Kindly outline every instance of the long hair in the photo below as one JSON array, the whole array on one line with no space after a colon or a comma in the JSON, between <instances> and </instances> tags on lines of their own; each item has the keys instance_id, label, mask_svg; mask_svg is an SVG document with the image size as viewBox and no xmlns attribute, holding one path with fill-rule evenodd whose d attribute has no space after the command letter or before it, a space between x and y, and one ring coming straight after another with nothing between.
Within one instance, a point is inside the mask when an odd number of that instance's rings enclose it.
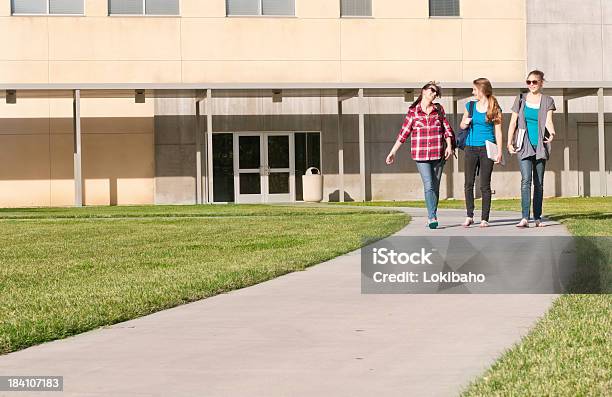
<instances>
[{"instance_id":1,"label":"long hair","mask_svg":"<svg viewBox=\"0 0 612 397\"><path fill-rule=\"evenodd\" d=\"M490 123L500 124L502 120L502 115L501 108L497 100L493 94L492 86L489 80L485 78L479 78L473 81L473 83L487 98L488 102L488 106L486 114L486 121Z\"/></svg>"},{"instance_id":2,"label":"long hair","mask_svg":"<svg viewBox=\"0 0 612 397\"><path fill-rule=\"evenodd\" d=\"M426 89L432 88L435 90L436 94L436 98L441 98L442 94L442 90L440 86L434 81L430 81L422 87L419 95L417 99L411 104L409 108L413 108L418 105L417 104L421 102L422 98L422 91Z\"/></svg>"}]
</instances>

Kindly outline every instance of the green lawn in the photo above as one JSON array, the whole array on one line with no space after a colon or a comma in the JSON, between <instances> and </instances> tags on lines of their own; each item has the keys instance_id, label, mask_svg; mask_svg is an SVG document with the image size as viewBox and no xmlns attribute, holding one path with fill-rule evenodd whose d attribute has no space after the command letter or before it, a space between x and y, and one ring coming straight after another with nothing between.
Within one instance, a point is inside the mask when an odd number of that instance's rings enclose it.
<instances>
[{"instance_id":1,"label":"green lawn","mask_svg":"<svg viewBox=\"0 0 612 397\"><path fill-rule=\"evenodd\" d=\"M544 201L544 215L565 224L573 235L581 237L578 249L589 249L588 261L580 264L579 275L573 287L583 291L587 282L589 290L607 294L566 294L557 299L549 311L536 325L522 341L505 352L502 356L483 376L476 380L461 394L465 397L487 396L612 396L612 295L612 258L609 238L605 241L589 238L593 236L612 236L612 198L549 198ZM491 210L511 210L520 211L520 200L494 200ZM424 201L405 201L399 202L347 203L362 205L424 207ZM464 208L464 202L457 200L445 200L440 203L440 208ZM478 199L476 207L481 207Z\"/></svg>"},{"instance_id":2,"label":"green lawn","mask_svg":"<svg viewBox=\"0 0 612 397\"><path fill-rule=\"evenodd\" d=\"M374 212L361 209L290 207L255 205L206 205L202 206L164 206L4 209L0 213L0 354L141 316L167 308L261 282L329 259L358 248L364 237L382 238L400 229L410 220L405 214L389 211Z\"/></svg>"}]
</instances>

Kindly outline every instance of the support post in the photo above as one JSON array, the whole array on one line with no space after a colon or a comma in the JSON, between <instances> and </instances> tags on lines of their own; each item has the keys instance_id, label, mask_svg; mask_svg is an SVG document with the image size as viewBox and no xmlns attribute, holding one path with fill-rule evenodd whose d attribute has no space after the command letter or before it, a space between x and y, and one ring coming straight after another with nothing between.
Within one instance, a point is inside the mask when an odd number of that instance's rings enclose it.
<instances>
[{"instance_id":1,"label":"support post","mask_svg":"<svg viewBox=\"0 0 612 397\"><path fill-rule=\"evenodd\" d=\"M568 99L564 96L563 100L564 118L564 136L563 143L564 147L563 152L563 169L561 181L562 186L561 187L562 196L567 196L570 194L569 189L570 164L569 141L569 111L568 107L569 103Z\"/></svg>"},{"instance_id":2,"label":"support post","mask_svg":"<svg viewBox=\"0 0 612 397\"><path fill-rule=\"evenodd\" d=\"M80 105L80 89L73 90L73 126L74 134L73 157L74 174L75 194L75 207L83 207L83 192L82 169L82 164L81 160L82 156L81 147L81 128Z\"/></svg>"},{"instance_id":3,"label":"support post","mask_svg":"<svg viewBox=\"0 0 612 397\"><path fill-rule=\"evenodd\" d=\"M339 202L344 202L345 189L344 182L344 149L343 145L344 141L343 133L342 112L342 99L338 98L337 104L338 108L338 131L337 135L338 147L338 176L339 184L338 188L339 194Z\"/></svg>"},{"instance_id":4,"label":"support post","mask_svg":"<svg viewBox=\"0 0 612 397\"><path fill-rule=\"evenodd\" d=\"M359 126L359 153L360 175L360 184L361 200L362 202L366 201L366 186L365 163L365 119L364 117L365 107L364 90L359 88L358 95Z\"/></svg>"},{"instance_id":5,"label":"support post","mask_svg":"<svg viewBox=\"0 0 612 397\"><path fill-rule=\"evenodd\" d=\"M199 97L196 96L195 103L195 114L196 118L195 127L195 142L196 150L195 155L196 159L196 204L203 204L203 199L202 195L203 191L202 186L202 155L201 151L202 143L202 135L200 119L200 105L201 101Z\"/></svg>"},{"instance_id":6,"label":"support post","mask_svg":"<svg viewBox=\"0 0 612 397\"><path fill-rule=\"evenodd\" d=\"M455 192L458 179L459 175L459 150L456 150L457 158L452 157L452 167L451 192L450 190L451 197L456 198L458 194ZM456 95L453 95L452 101L453 105L452 112L453 110L453 127L455 134L459 127L458 108L458 100Z\"/></svg>"},{"instance_id":7,"label":"support post","mask_svg":"<svg viewBox=\"0 0 612 397\"><path fill-rule=\"evenodd\" d=\"M600 196L604 197L607 196L607 188L605 166L605 135L604 112L604 88L599 88L597 93L598 97L598 152L599 164L600 186Z\"/></svg>"},{"instance_id":8,"label":"support post","mask_svg":"<svg viewBox=\"0 0 612 397\"><path fill-rule=\"evenodd\" d=\"M207 120L206 143L206 157L207 195L207 202L212 204L213 200L213 179L212 146L213 120L213 106L212 89L206 89L206 104Z\"/></svg>"}]
</instances>

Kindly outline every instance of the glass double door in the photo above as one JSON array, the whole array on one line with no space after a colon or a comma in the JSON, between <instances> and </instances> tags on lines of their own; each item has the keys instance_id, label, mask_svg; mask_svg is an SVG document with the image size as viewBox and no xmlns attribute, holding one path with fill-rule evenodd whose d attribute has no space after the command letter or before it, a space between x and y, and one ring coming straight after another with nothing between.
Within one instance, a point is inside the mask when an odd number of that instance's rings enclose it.
<instances>
[{"instance_id":1,"label":"glass double door","mask_svg":"<svg viewBox=\"0 0 612 397\"><path fill-rule=\"evenodd\" d=\"M235 202L240 203L290 202L295 200L295 183L294 138L292 133L273 132L267 133L237 133L234 140L234 182Z\"/></svg>"}]
</instances>

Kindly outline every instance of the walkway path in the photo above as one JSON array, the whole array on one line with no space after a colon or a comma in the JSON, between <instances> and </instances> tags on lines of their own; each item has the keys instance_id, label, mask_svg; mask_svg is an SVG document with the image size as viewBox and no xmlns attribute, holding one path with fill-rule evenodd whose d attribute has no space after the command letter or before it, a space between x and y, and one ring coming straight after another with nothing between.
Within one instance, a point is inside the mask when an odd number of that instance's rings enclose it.
<instances>
[{"instance_id":1,"label":"walkway path","mask_svg":"<svg viewBox=\"0 0 612 397\"><path fill-rule=\"evenodd\" d=\"M296 272L256 285L65 339L36 346L0 357L0 375L64 375L64 393L35 393L36 396L286 396L455 396L471 380L480 374L507 348L519 340L548 308L555 295L361 295L360 290L360 260L358 250L300 272ZM425 211L421 209L402 209L413 216L413 221L396 235L463 234L516 235L520 233L556 235L569 235L564 227L557 223L545 228L516 230L517 213L497 213L488 231L474 227L467 231L458 226L463 219L463 210L442 210L439 215L443 229L432 231L425 229Z\"/></svg>"}]
</instances>

